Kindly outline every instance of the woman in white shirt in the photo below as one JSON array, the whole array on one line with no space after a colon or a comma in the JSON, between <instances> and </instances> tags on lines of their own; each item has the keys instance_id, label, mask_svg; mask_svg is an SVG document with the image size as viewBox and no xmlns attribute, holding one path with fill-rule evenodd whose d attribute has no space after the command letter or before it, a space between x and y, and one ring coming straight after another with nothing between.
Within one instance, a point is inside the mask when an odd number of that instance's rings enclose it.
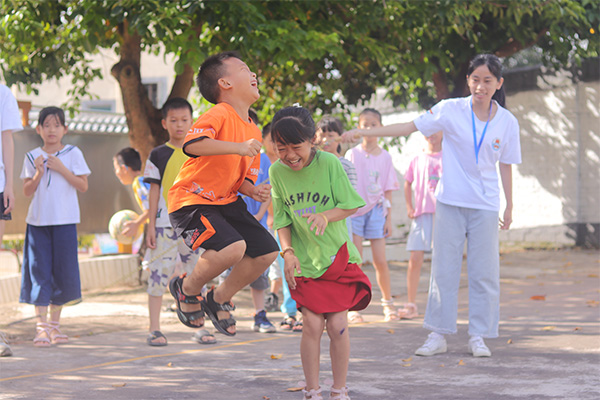
<instances>
[{"instance_id":1,"label":"woman in white shirt","mask_svg":"<svg viewBox=\"0 0 600 400\"><path fill-rule=\"evenodd\" d=\"M437 203L429 296L423 327L431 331L425 343L414 354L428 356L448 351L444 335L456 333L459 282L464 244L467 238L467 265L469 284L469 350L475 357L490 357L491 353L482 338L498 338L499 306L499 265L498 220L500 208L500 192L496 167L497 161L507 206L500 221L500 229L508 229L512 222L512 164L519 164L521 160L518 121L504 106L502 68L499 58L490 54L480 54L471 61L467 75L467 82L471 96L443 100L412 122L395 124L366 131L352 130L344 134L344 140L349 141L359 136L406 136L417 130L428 136L440 130L444 130L443 157L443 174L436 190Z\"/></svg>"}]
</instances>

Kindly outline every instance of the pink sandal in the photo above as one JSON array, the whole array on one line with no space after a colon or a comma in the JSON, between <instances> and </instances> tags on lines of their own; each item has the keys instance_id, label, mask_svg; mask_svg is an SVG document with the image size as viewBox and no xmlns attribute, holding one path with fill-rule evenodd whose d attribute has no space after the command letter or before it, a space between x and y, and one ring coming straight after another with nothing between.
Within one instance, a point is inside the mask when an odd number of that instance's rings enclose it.
<instances>
[{"instance_id":1,"label":"pink sandal","mask_svg":"<svg viewBox=\"0 0 600 400\"><path fill-rule=\"evenodd\" d=\"M36 334L33 340L34 347L50 347L51 345L49 327L47 323L42 322L38 322L36 325Z\"/></svg>"},{"instance_id":2,"label":"pink sandal","mask_svg":"<svg viewBox=\"0 0 600 400\"><path fill-rule=\"evenodd\" d=\"M398 310L398 316L402 319L412 319L419 316L418 311L416 304L412 303L405 303L402 308Z\"/></svg>"},{"instance_id":3,"label":"pink sandal","mask_svg":"<svg viewBox=\"0 0 600 400\"><path fill-rule=\"evenodd\" d=\"M67 335L63 334L60 330L60 325L58 321L50 321L48 325L49 325L50 337L52 344L61 344L68 343L69 340Z\"/></svg>"},{"instance_id":4,"label":"pink sandal","mask_svg":"<svg viewBox=\"0 0 600 400\"><path fill-rule=\"evenodd\" d=\"M348 387L344 387L340 389L336 389L332 386L331 385L330 392L330 399L339 400L351 400L351 399L348 394Z\"/></svg>"}]
</instances>

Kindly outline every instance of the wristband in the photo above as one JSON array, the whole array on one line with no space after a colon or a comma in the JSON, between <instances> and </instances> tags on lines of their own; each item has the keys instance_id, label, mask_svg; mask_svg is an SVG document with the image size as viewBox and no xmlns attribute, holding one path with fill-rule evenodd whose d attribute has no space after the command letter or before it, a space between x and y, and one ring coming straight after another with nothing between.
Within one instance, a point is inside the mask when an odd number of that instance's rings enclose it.
<instances>
[{"instance_id":1,"label":"wristband","mask_svg":"<svg viewBox=\"0 0 600 400\"><path fill-rule=\"evenodd\" d=\"M283 258L286 252L290 251L294 252L295 255L295 253L294 248L290 246L289 246L285 248L279 253L282 258Z\"/></svg>"},{"instance_id":2,"label":"wristband","mask_svg":"<svg viewBox=\"0 0 600 400\"><path fill-rule=\"evenodd\" d=\"M320 215L325 221L325 228L328 224L328 218L322 213L317 213L317 215Z\"/></svg>"}]
</instances>

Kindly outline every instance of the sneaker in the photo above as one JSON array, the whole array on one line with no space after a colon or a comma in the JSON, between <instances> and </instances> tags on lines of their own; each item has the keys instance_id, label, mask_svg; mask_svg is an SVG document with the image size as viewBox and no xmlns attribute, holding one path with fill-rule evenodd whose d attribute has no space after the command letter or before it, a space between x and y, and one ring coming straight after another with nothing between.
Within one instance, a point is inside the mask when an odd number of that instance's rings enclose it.
<instances>
[{"instance_id":1,"label":"sneaker","mask_svg":"<svg viewBox=\"0 0 600 400\"><path fill-rule=\"evenodd\" d=\"M266 310L262 310L256 314L255 313L254 320L253 329L255 332L266 333L272 333L276 332L276 328L268 319L266 315Z\"/></svg>"},{"instance_id":2,"label":"sneaker","mask_svg":"<svg viewBox=\"0 0 600 400\"><path fill-rule=\"evenodd\" d=\"M475 357L491 357L491 352L484 342L483 338L480 336L473 336L469 339L468 346L469 352Z\"/></svg>"},{"instance_id":3,"label":"sneaker","mask_svg":"<svg viewBox=\"0 0 600 400\"><path fill-rule=\"evenodd\" d=\"M274 293L270 292L265 298L265 310L268 312L274 312L279 311L279 305L278 296Z\"/></svg>"},{"instance_id":4,"label":"sneaker","mask_svg":"<svg viewBox=\"0 0 600 400\"><path fill-rule=\"evenodd\" d=\"M0 332L0 357L4 357L11 356L13 355L12 351L8 343L8 341L4 333Z\"/></svg>"},{"instance_id":5,"label":"sneaker","mask_svg":"<svg viewBox=\"0 0 600 400\"><path fill-rule=\"evenodd\" d=\"M447 344L444 336L439 334L435 332L431 332L428 336L425 342L421 347L416 350L415 354L421 356L431 356L436 354L445 353L447 350Z\"/></svg>"}]
</instances>

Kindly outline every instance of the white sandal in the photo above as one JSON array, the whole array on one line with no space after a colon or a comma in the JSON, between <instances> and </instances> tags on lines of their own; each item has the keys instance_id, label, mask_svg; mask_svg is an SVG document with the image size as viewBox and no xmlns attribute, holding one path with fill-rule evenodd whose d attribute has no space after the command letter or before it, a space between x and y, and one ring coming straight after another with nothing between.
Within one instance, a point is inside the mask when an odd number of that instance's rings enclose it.
<instances>
[{"instance_id":1,"label":"white sandal","mask_svg":"<svg viewBox=\"0 0 600 400\"><path fill-rule=\"evenodd\" d=\"M397 313L397 312L394 308L394 303L392 299L387 300L383 299L381 299L382 307L383 305L384 317L384 322L388 322L400 319Z\"/></svg>"},{"instance_id":2,"label":"white sandal","mask_svg":"<svg viewBox=\"0 0 600 400\"><path fill-rule=\"evenodd\" d=\"M344 387L340 389L336 389L332 386L330 389L330 399L339 400L351 400L351 399L348 394L348 387Z\"/></svg>"},{"instance_id":3,"label":"white sandal","mask_svg":"<svg viewBox=\"0 0 600 400\"><path fill-rule=\"evenodd\" d=\"M308 391L307 392L306 388L302 389L302 392L304 396L303 399L306 400L323 400L323 398L321 394L321 389L320 387L317 389L312 389Z\"/></svg>"},{"instance_id":4,"label":"white sandal","mask_svg":"<svg viewBox=\"0 0 600 400\"><path fill-rule=\"evenodd\" d=\"M412 319L419 316L418 309L416 305L417 304L412 303L408 302L410 303L405 303L402 308L398 310L398 316L402 319Z\"/></svg>"}]
</instances>

